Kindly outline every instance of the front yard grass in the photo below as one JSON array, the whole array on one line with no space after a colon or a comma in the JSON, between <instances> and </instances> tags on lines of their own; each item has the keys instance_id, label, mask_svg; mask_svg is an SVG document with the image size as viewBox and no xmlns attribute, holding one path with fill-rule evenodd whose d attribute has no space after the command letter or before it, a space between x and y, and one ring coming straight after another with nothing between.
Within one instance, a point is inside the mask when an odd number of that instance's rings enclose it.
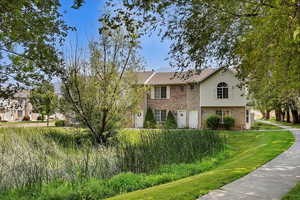
<instances>
[{"instance_id":1,"label":"front yard grass","mask_svg":"<svg viewBox=\"0 0 300 200\"><path fill-rule=\"evenodd\" d=\"M300 181L291 191L282 198L282 200L299 200L300 198Z\"/></svg>"},{"instance_id":2,"label":"front yard grass","mask_svg":"<svg viewBox=\"0 0 300 200\"><path fill-rule=\"evenodd\" d=\"M47 123L46 119L45 121L37 120L39 121L16 121L4 122L0 122L0 126L5 125L12 125L23 124L27 124L31 123L29 124L33 123L31 124L40 123ZM49 123L52 123L56 121L57 120L49 120Z\"/></svg>"},{"instance_id":3,"label":"front yard grass","mask_svg":"<svg viewBox=\"0 0 300 200\"><path fill-rule=\"evenodd\" d=\"M272 119L268 121L283 125L288 126L295 128L300 128L300 124L296 124L287 122L277 121L274 119Z\"/></svg>"},{"instance_id":4,"label":"front yard grass","mask_svg":"<svg viewBox=\"0 0 300 200\"><path fill-rule=\"evenodd\" d=\"M268 131L264 132L260 131L238 132L231 132L224 132L228 137L228 142L230 150L230 158L223 161L216 167L213 169L200 174L157 186L109 198L111 200L141 200L139 199L148 200L193 200L202 195L206 194L210 191L216 189L241 177L249 173L272 159L290 147L294 142L294 138L291 132L285 131Z\"/></svg>"},{"instance_id":5,"label":"front yard grass","mask_svg":"<svg viewBox=\"0 0 300 200\"><path fill-rule=\"evenodd\" d=\"M274 125L261 122L255 122L251 128L251 129L256 130L276 130L283 129L277 126L274 126Z\"/></svg>"}]
</instances>

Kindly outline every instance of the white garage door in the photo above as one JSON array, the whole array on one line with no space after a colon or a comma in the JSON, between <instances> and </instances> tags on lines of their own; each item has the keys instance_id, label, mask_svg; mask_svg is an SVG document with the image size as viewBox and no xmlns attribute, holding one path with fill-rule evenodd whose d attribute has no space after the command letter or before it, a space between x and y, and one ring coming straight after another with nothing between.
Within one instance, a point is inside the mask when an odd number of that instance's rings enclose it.
<instances>
[{"instance_id":1,"label":"white garage door","mask_svg":"<svg viewBox=\"0 0 300 200\"><path fill-rule=\"evenodd\" d=\"M181 110L177 111L177 122L178 128L185 128L186 126L186 111L184 110Z\"/></svg>"},{"instance_id":2,"label":"white garage door","mask_svg":"<svg viewBox=\"0 0 300 200\"><path fill-rule=\"evenodd\" d=\"M144 111L141 111L135 114L135 128L143 128L144 117L143 112Z\"/></svg>"},{"instance_id":3,"label":"white garage door","mask_svg":"<svg viewBox=\"0 0 300 200\"><path fill-rule=\"evenodd\" d=\"M193 128L194 129L198 128L198 111L189 111L189 128Z\"/></svg>"}]
</instances>

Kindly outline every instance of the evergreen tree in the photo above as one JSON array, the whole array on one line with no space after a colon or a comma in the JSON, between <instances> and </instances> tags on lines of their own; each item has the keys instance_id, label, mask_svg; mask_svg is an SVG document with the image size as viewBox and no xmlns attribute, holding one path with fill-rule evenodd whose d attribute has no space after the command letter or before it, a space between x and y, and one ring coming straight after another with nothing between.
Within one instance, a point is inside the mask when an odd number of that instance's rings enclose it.
<instances>
[{"instance_id":1,"label":"evergreen tree","mask_svg":"<svg viewBox=\"0 0 300 200\"><path fill-rule=\"evenodd\" d=\"M173 129L177 128L177 122L172 112L170 111L169 110L167 117L166 124L165 122L165 127L169 129Z\"/></svg>"},{"instance_id":2,"label":"evergreen tree","mask_svg":"<svg viewBox=\"0 0 300 200\"><path fill-rule=\"evenodd\" d=\"M151 108L148 108L146 114L144 122L144 128L155 128L156 124L156 122L153 112Z\"/></svg>"}]
</instances>

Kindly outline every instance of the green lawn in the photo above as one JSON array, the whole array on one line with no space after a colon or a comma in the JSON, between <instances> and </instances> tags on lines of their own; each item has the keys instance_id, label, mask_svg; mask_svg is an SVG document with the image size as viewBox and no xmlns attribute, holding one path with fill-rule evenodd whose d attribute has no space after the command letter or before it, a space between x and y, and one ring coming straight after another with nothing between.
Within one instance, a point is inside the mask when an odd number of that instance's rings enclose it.
<instances>
[{"instance_id":1,"label":"green lawn","mask_svg":"<svg viewBox=\"0 0 300 200\"><path fill-rule=\"evenodd\" d=\"M294 137L290 132L284 131L270 131L262 132L250 131L248 132L224 132L228 137L228 141L231 150L230 157L211 170L200 174L168 183L146 189L109 198L111 200L141 200L139 199L148 200L193 200L200 196L231 182L249 173L275 157L287 149L294 143Z\"/></svg>"},{"instance_id":2,"label":"green lawn","mask_svg":"<svg viewBox=\"0 0 300 200\"><path fill-rule=\"evenodd\" d=\"M21 124L36 123L47 123L47 121L15 121L13 122L0 122L0 126L3 125L8 125ZM49 123L55 122L55 120L49 120Z\"/></svg>"},{"instance_id":3,"label":"green lawn","mask_svg":"<svg viewBox=\"0 0 300 200\"><path fill-rule=\"evenodd\" d=\"M261 122L255 122L252 127L251 129L256 130L274 130L283 129L281 128L280 127L265 123Z\"/></svg>"},{"instance_id":4,"label":"green lawn","mask_svg":"<svg viewBox=\"0 0 300 200\"><path fill-rule=\"evenodd\" d=\"M300 181L291 191L282 198L282 200L300 200Z\"/></svg>"},{"instance_id":5,"label":"green lawn","mask_svg":"<svg viewBox=\"0 0 300 200\"><path fill-rule=\"evenodd\" d=\"M275 119L273 119L269 120L269 121L279 124L293 127L294 128L300 128L300 124L289 123L287 122L276 121Z\"/></svg>"}]
</instances>

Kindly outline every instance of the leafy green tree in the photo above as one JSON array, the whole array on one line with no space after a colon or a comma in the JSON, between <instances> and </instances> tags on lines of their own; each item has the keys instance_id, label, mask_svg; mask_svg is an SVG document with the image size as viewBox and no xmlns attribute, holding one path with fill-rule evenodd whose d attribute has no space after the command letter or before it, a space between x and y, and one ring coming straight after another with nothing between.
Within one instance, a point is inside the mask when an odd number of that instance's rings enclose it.
<instances>
[{"instance_id":1,"label":"leafy green tree","mask_svg":"<svg viewBox=\"0 0 300 200\"><path fill-rule=\"evenodd\" d=\"M139 56L137 54L138 44L134 42L134 38L129 38L119 30L112 33L102 33L98 41L91 41L89 47L89 53L90 57L88 61L83 59L75 52L73 58L66 63L65 73L62 77L62 93L66 104L65 111L69 112L69 116L89 129L95 141L100 144L107 144L110 138L114 136L122 124L129 120L128 113L136 110L144 90L143 87L138 87L136 74L134 72L142 68Z\"/></svg>"},{"instance_id":2,"label":"leafy green tree","mask_svg":"<svg viewBox=\"0 0 300 200\"><path fill-rule=\"evenodd\" d=\"M50 78L61 73L60 64L62 61L60 56L61 52L57 49L63 44L65 38L69 30L74 30L74 28L67 26L62 19L62 15L59 11L61 5L59 0L1 0L0 3L0 85L0 96L8 96L22 87L40 82L46 78ZM83 2L82 0L74 0L73 8L79 8Z\"/></svg>"},{"instance_id":3,"label":"leafy green tree","mask_svg":"<svg viewBox=\"0 0 300 200\"><path fill-rule=\"evenodd\" d=\"M170 111L169 110L165 124L165 127L169 129L173 129L177 128L177 122L172 112Z\"/></svg>"},{"instance_id":4,"label":"leafy green tree","mask_svg":"<svg viewBox=\"0 0 300 200\"><path fill-rule=\"evenodd\" d=\"M154 114L151 108L150 107L148 108L147 109L144 122L144 128L155 128L156 126L156 121L154 115Z\"/></svg>"},{"instance_id":5,"label":"leafy green tree","mask_svg":"<svg viewBox=\"0 0 300 200\"><path fill-rule=\"evenodd\" d=\"M55 90L53 84L52 85L49 81L45 81L35 88L31 90L30 99L31 104L33 105L34 111L39 113L42 117L42 120L44 120L44 116L47 116L47 125L49 125L49 116L53 114L54 114L57 109L58 105L58 97L55 93Z\"/></svg>"},{"instance_id":6,"label":"leafy green tree","mask_svg":"<svg viewBox=\"0 0 300 200\"><path fill-rule=\"evenodd\" d=\"M220 0L217 1L205 0L190 1L172 0L159 1L155 0L129 1L122 1L123 8L118 8L114 15L106 16L101 19L109 24L112 29L125 25L130 31L135 31L140 35L149 34L149 30L160 28L160 34L163 38L172 40L170 51L170 64L182 71L194 67L200 70L214 64L218 66L232 66L236 69L238 78L247 86L249 95L262 111L267 119L270 110L275 110L277 120L282 120L284 112L291 112L295 123L299 121L298 111L300 84L300 8L299 1L291 0ZM114 0L108 2L112 7L117 4L111 4ZM139 29L131 28L139 25Z\"/></svg>"}]
</instances>

